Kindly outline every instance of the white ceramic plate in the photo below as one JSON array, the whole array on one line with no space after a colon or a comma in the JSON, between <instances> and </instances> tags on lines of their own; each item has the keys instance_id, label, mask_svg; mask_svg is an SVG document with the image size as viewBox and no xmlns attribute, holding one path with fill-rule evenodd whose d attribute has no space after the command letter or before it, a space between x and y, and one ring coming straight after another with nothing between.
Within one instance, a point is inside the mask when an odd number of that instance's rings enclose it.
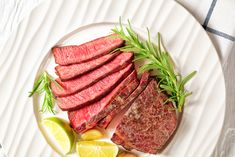
<instances>
[{"instance_id":1,"label":"white ceramic plate","mask_svg":"<svg viewBox=\"0 0 235 157\"><path fill-rule=\"evenodd\" d=\"M212 152L216 143L223 123L225 104L225 88L223 74L216 50L205 32L197 21L183 8L175 2L170 0L132 0L120 2L120 0L106 0L54 1L52 0L44 2L33 11L30 16L22 22L17 32L14 33L7 43L2 51L0 61L1 68L0 85L2 90L0 92L1 107L0 114L0 140L3 146L5 153L9 156L30 156L35 156L58 156L58 154L48 145L39 128L36 122L40 122L41 116L38 111L39 104L34 98L34 103L27 97L27 93L32 87L35 77L41 70L46 69L53 74L54 61L50 55L50 48L57 44L78 44L109 33L109 29L112 28L114 23L118 21L119 16L122 16L123 20L129 19L138 32L144 37L146 26L150 29L153 39L158 31L161 32L165 46L171 53L180 72L185 75L194 70L198 71L196 76L186 88L194 92L186 103L184 114L178 130L172 141L162 153L156 156L196 157L201 156L209 156ZM66 114L59 114L59 116L66 117ZM141 156L150 156L146 154Z\"/></svg>"}]
</instances>

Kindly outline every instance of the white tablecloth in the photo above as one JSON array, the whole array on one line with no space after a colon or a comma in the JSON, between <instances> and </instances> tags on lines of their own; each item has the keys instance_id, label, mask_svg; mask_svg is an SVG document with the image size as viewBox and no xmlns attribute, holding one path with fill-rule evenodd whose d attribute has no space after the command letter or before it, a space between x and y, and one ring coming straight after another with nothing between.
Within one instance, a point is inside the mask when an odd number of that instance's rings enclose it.
<instances>
[{"instance_id":1,"label":"white tablecloth","mask_svg":"<svg viewBox=\"0 0 235 157\"><path fill-rule=\"evenodd\" d=\"M220 59L225 71L229 74L227 63L229 57L230 56L235 56L231 54L233 50L233 54L235 49L234 43L235 41L235 0L178 0L179 3L192 13L195 17L202 25L208 33L217 50L219 54ZM42 0L0 0L0 50L11 34L17 27L24 17L28 16L34 7L35 8ZM217 151L215 151L214 156L235 156L235 139L231 139L235 135L233 127L235 127L234 123L230 121L225 124L220 140L217 146ZM2 146L0 144L0 157L4 155ZM222 150L222 148L226 150L224 153ZM228 116L226 119L229 120ZM1 50L0 53L1 56Z\"/></svg>"}]
</instances>

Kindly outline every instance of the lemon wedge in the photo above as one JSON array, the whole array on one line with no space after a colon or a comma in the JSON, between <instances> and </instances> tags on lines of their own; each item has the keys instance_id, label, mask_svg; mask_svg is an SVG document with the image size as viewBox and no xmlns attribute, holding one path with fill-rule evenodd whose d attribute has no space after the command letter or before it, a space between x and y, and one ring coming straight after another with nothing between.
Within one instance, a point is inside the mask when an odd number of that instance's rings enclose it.
<instances>
[{"instance_id":1,"label":"lemon wedge","mask_svg":"<svg viewBox=\"0 0 235 157\"><path fill-rule=\"evenodd\" d=\"M118 148L115 144L107 142L101 141L79 141L81 142L77 142L76 147L77 152L79 157L116 157L118 153Z\"/></svg>"},{"instance_id":2,"label":"lemon wedge","mask_svg":"<svg viewBox=\"0 0 235 157\"><path fill-rule=\"evenodd\" d=\"M81 139L84 140L96 140L102 138L103 136L102 132L97 129L92 129L85 132L86 133L81 134Z\"/></svg>"}]
</instances>

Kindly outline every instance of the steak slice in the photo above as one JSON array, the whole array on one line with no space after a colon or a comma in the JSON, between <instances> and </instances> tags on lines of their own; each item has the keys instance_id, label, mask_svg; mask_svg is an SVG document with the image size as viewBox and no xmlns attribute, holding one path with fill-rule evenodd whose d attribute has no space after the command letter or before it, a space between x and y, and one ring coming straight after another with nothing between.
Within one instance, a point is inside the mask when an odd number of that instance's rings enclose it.
<instances>
[{"instance_id":1,"label":"steak slice","mask_svg":"<svg viewBox=\"0 0 235 157\"><path fill-rule=\"evenodd\" d=\"M59 65L55 67L56 73L62 81L68 80L76 77L82 74L86 73L99 67L103 65L115 57L118 53L114 53L112 54L108 54L92 60L78 64L74 64L65 66Z\"/></svg>"},{"instance_id":2,"label":"steak slice","mask_svg":"<svg viewBox=\"0 0 235 157\"><path fill-rule=\"evenodd\" d=\"M113 50L123 45L124 43L124 41L122 39L118 38L112 38L109 36L115 36L115 34L110 34L112 35L105 36L85 43L80 45L75 45L59 47L54 47L52 50L53 53L55 58L55 62L60 65L67 65L77 63L81 63L98 57L103 55L107 54Z\"/></svg>"},{"instance_id":3,"label":"steak slice","mask_svg":"<svg viewBox=\"0 0 235 157\"><path fill-rule=\"evenodd\" d=\"M163 103L167 100L167 96L158 88L155 80L152 80L145 89L138 97L133 103L131 107L128 110L123 117L121 121L118 125L114 134L111 140L115 143L120 144L127 149L134 149L138 150L142 152L155 154L162 150L163 147L174 132L177 126L177 117L175 109L172 103Z\"/></svg>"},{"instance_id":4,"label":"steak slice","mask_svg":"<svg viewBox=\"0 0 235 157\"><path fill-rule=\"evenodd\" d=\"M63 110L70 111L78 109L94 102L98 100L104 96L108 93L119 83L127 76L129 75L133 68L133 64L129 64L128 66L123 69L104 78L93 85L79 92L69 96L63 97L59 97L57 103L59 107Z\"/></svg>"},{"instance_id":5,"label":"steak slice","mask_svg":"<svg viewBox=\"0 0 235 157\"><path fill-rule=\"evenodd\" d=\"M80 91L90 86L98 81L103 78L113 73L118 71L127 65L131 63L133 55L133 53L126 53L126 52L120 54L110 62L104 65L99 68L81 76L77 78L71 80L65 81L61 81L59 78L55 80L64 88L57 87L59 86L52 82L51 85L52 90L54 95L58 97L60 97L67 96Z\"/></svg>"},{"instance_id":6,"label":"steak slice","mask_svg":"<svg viewBox=\"0 0 235 157\"><path fill-rule=\"evenodd\" d=\"M107 127L110 123L113 118L120 112L125 108L129 106L133 103L133 102L138 96L146 87L147 86L150 74L147 72L145 72L141 77L140 83L138 87L133 92L128 95L128 94L122 94L117 97L119 97L115 103L118 104L115 106L117 106L113 111L98 123L98 126L102 128L107 128ZM127 92L125 91L123 91L123 93Z\"/></svg>"},{"instance_id":7,"label":"steak slice","mask_svg":"<svg viewBox=\"0 0 235 157\"><path fill-rule=\"evenodd\" d=\"M87 130L96 126L97 122L104 117L105 117L107 112L109 112L109 105L116 95L128 84L134 80L137 80L137 75L135 69L131 74L124 79L115 89L106 96L100 100L90 105L84 107L78 110L74 111L68 112L68 117L70 121L70 123L72 127L77 133L81 133Z\"/></svg>"}]
</instances>

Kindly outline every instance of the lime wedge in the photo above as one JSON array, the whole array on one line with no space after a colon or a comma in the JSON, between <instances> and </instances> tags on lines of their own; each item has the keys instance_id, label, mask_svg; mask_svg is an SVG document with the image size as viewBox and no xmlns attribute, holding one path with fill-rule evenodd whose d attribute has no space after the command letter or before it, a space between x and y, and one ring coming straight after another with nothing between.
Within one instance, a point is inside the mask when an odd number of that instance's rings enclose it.
<instances>
[{"instance_id":1,"label":"lime wedge","mask_svg":"<svg viewBox=\"0 0 235 157\"><path fill-rule=\"evenodd\" d=\"M68 154L71 150L73 146L75 138L74 134L68 123L62 119L55 117L49 117L51 118L47 118L43 119L42 124L49 132L55 140L58 145L59 149L61 150L63 154Z\"/></svg>"},{"instance_id":2,"label":"lime wedge","mask_svg":"<svg viewBox=\"0 0 235 157\"><path fill-rule=\"evenodd\" d=\"M81 142L77 142L76 149L79 157L116 157L118 153L118 148L115 144L107 142L99 141L79 141Z\"/></svg>"},{"instance_id":3,"label":"lime wedge","mask_svg":"<svg viewBox=\"0 0 235 157\"><path fill-rule=\"evenodd\" d=\"M92 129L85 132L86 133L81 134L81 139L84 140L95 140L99 139L103 137L103 134L101 133L102 132L96 129Z\"/></svg>"}]
</instances>

